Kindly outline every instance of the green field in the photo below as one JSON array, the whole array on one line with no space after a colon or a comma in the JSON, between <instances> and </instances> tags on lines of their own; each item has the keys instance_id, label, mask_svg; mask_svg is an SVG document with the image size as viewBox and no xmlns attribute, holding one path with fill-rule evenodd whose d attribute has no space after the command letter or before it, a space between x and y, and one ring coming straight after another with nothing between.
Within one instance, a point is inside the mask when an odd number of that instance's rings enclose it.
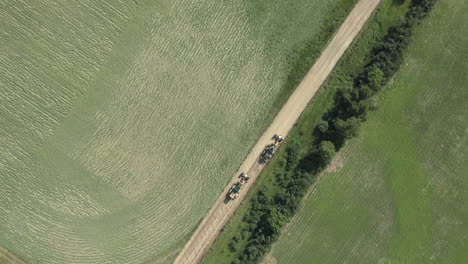
<instances>
[{"instance_id":1,"label":"green field","mask_svg":"<svg viewBox=\"0 0 468 264\"><path fill-rule=\"evenodd\" d=\"M468 23L468 2L461 0L441 0L436 5L430 16L418 27L406 55L405 63L395 77L377 99L380 108L370 114L358 137L350 141L338 155L307 196L299 213L284 230L265 263L444 263L451 264L468 262L468 209L465 205L468 201L468 113L467 109L468 95Z\"/></svg>"},{"instance_id":2,"label":"green field","mask_svg":"<svg viewBox=\"0 0 468 264\"><path fill-rule=\"evenodd\" d=\"M0 0L0 67L0 244L29 263L123 263L170 262L213 203L242 161L268 121L270 112L277 110L277 97L285 91L284 86L293 67L290 55L318 36L324 17L333 17L338 0L324 1L295 0L270 3L259 1L149 1L72 1L58 0L16 1Z\"/></svg>"},{"instance_id":3,"label":"green field","mask_svg":"<svg viewBox=\"0 0 468 264\"><path fill-rule=\"evenodd\" d=\"M20 259L19 259L15 256L9 252L5 249L1 247L0 248L0 264L26 264Z\"/></svg>"}]
</instances>

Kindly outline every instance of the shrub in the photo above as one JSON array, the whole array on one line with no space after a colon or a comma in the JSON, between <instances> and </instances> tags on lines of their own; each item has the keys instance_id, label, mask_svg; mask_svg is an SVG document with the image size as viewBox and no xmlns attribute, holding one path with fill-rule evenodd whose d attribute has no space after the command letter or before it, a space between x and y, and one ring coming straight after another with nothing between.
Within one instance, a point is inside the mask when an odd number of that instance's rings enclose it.
<instances>
[{"instance_id":1,"label":"shrub","mask_svg":"<svg viewBox=\"0 0 468 264\"><path fill-rule=\"evenodd\" d=\"M287 154L286 160L286 164L285 168L287 172L288 171L292 169L298 162L300 151L300 144L297 142L295 141L290 143L286 150Z\"/></svg>"},{"instance_id":2,"label":"shrub","mask_svg":"<svg viewBox=\"0 0 468 264\"><path fill-rule=\"evenodd\" d=\"M354 117L352 117L347 120L346 121L339 118L335 119L333 125L334 123L334 127L336 135L339 139L339 140L343 140L343 141L354 137L357 136L359 127L361 122L358 118Z\"/></svg>"},{"instance_id":3,"label":"shrub","mask_svg":"<svg viewBox=\"0 0 468 264\"><path fill-rule=\"evenodd\" d=\"M328 130L329 126L329 125L327 121L323 120L317 125L316 130L319 134L319 136L327 135L326 134Z\"/></svg>"},{"instance_id":4,"label":"shrub","mask_svg":"<svg viewBox=\"0 0 468 264\"><path fill-rule=\"evenodd\" d=\"M326 167L331 161L336 152L336 151L335 147L333 143L329 141L322 141L319 145L319 146L317 150L317 154L319 158L320 163L322 168Z\"/></svg>"},{"instance_id":5,"label":"shrub","mask_svg":"<svg viewBox=\"0 0 468 264\"><path fill-rule=\"evenodd\" d=\"M242 229L242 230L240 234L241 234L241 237L243 240L247 238L249 234L249 230L246 228Z\"/></svg>"},{"instance_id":6,"label":"shrub","mask_svg":"<svg viewBox=\"0 0 468 264\"><path fill-rule=\"evenodd\" d=\"M234 240L231 240L228 245L229 250L232 252L236 252L237 248L238 242Z\"/></svg>"},{"instance_id":7,"label":"shrub","mask_svg":"<svg viewBox=\"0 0 468 264\"><path fill-rule=\"evenodd\" d=\"M382 70L374 65L372 65L367 73L367 83L370 88L375 91L379 91L382 87L384 83L385 79L384 78L384 74Z\"/></svg>"}]
</instances>

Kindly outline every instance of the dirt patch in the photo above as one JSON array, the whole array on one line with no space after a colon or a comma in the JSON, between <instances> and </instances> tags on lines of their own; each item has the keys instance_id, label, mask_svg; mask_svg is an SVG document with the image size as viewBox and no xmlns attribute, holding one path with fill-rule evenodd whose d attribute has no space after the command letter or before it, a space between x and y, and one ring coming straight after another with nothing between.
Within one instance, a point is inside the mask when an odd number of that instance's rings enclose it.
<instances>
[{"instance_id":1,"label":"dirt patch","mask_svg":"<svg viewBox=\"0 0 468 264\"><path fill-rule=\"evenodd\" d=\"M267 254L269 255L266 255L263 261L263 264L277 264L277 261L275 257L274 258L271 254Z\"/></svg>"},{"instance_id":2,"label":"dirt patch","mask_svg":"<svg viewBox=\"0 0 468 264\"><path fill-rule=\"evenodd\" d=\"M342 153L343 152L338 152L336 156L335 156L330 164L325 170L325 172L330 173L337 172L343 167L344 163L344 157Z\"/></svg>"}]
</instances>

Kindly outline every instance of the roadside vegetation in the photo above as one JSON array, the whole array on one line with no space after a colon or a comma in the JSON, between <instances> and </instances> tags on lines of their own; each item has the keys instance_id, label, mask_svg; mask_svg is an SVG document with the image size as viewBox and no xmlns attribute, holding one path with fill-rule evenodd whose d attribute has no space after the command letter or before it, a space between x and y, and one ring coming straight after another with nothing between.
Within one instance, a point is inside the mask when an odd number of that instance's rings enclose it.
<instances>
[{"instance_id":1,"label":"roadside vegetation","mask_svg":"<svg viewBox=\"0 0 468 264\"><path fill-rule=\"evenodd\" d=\"M468 258L468 245L465 240L468 233L468 209L465 205L468 200L468 179L466 175L468 168L468 112L466 106L468 100L467 75L468 37L467 33L468 2L460 0L438 1L430 15L416 31L410 45L405 52L404 61L401 68L392 80L376 98L379 108L370 113L357 138L350 140L335 158L310 191L300 210L283 232L264 262L271 263L465 263Z\"/></svg>"},{"instance_id":2,"label":"roadside vegetation","mask_svg":"<svg viewBox=\"0 0 468 264\"><path fill-rule=\"evenodd\" d=\"M358 134L361 123L367 119L368 112L377 107L374 97L394 75L401 65L404 51L408 44L414 28L429 13L435 1L431 0L413 1L385 1L358 41L348 52L312 105L306 111L275 158L259 179L247 198L247 203L240 208L218 239L205 259L205 263L258 263L277 239L283 227L297 211L301 205L301 201L318 174L329 164L336 152L344 146L345 142Z\"/></svg>"}]
</instances>

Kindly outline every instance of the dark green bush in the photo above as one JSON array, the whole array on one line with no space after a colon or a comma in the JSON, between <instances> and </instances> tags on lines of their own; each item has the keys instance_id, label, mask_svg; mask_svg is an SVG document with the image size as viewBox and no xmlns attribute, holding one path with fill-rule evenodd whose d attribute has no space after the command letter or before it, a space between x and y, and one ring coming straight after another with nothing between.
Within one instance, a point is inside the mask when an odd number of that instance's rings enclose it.
<instances>
[{"instance_id":1,"label":"dark green bush","mask_svg":"<svg viewBox=\"0 0 468 264\"><path fill-rule=\"evenodd\" d=\"M292 142L287 148L286 150L287 154L286 160L286 164L285 168L287 172L288 171L292 169L298 162L300 151L300 144L297 142Z\"/></svg>"},{"instance_id":2,"label":"dark green bush","mask_svg":"<svg viewBox=\"0 0 468 264\"><path fill-rule=\"evenodd\" d=\"M237 250L238 242L234 240L231 240L228 245L228 247L231 252L235 252Z\"/></svg>"}]
</instances>

